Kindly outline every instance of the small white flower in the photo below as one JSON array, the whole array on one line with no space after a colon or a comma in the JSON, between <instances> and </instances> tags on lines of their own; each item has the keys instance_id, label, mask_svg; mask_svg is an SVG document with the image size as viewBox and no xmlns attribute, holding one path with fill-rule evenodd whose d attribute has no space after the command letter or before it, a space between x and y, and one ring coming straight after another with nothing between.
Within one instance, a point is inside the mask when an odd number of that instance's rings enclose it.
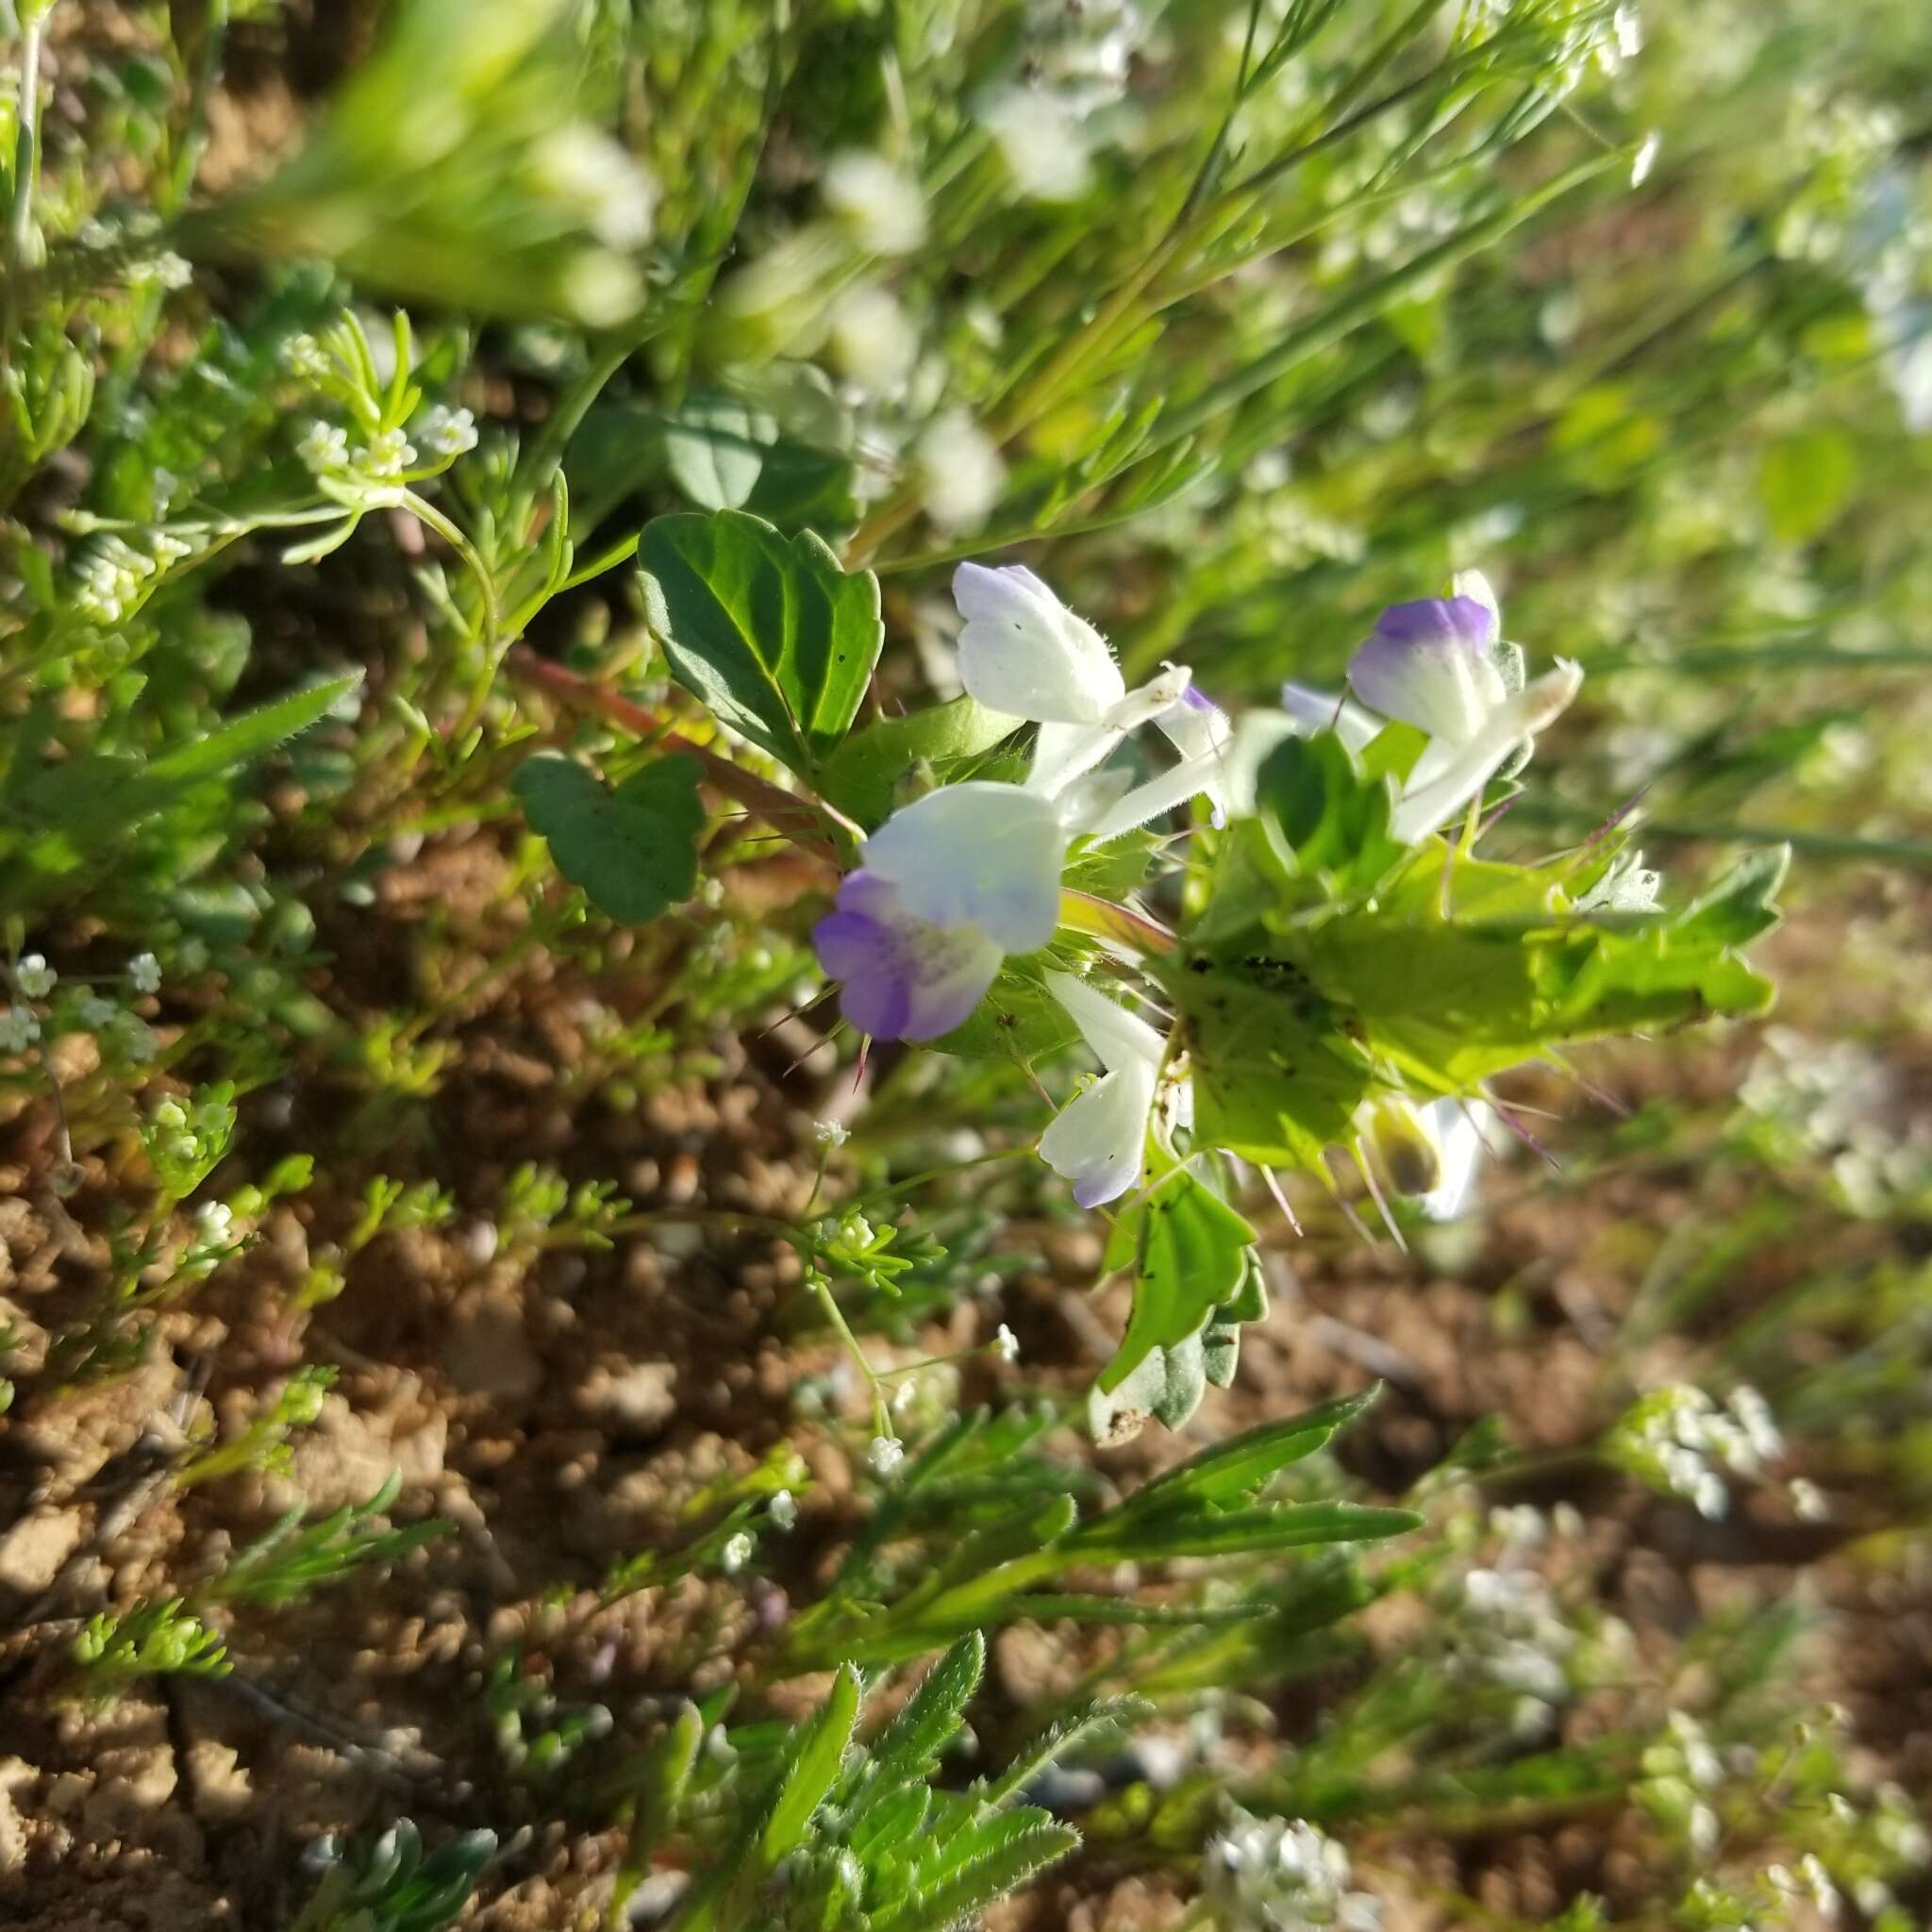
<instances>
[{"instance_id":1,"label":"small white flower","mask_svg":"<svg viewBox=\"0 0 1932 1932\"><path fill-rule=\"evenodd\" d=\"M813 1138L821 1146L834 1150L843 1146L849 1139L849 1130L843 1124L828 1119L822 1118L813 1123Z\"/></svg>"},{"instance_id":2,"label":"small white flower","mask_svg":"<svg viewBox=\"0 0 1932 1932\"><path fill-rule=\"evenodd\" d=\"M865 1456L867 1466L874 1474L883 1478L894 1473L903 1462L905 1453L903 1445L897 1439L886 1436L879 1436L872 1439L868 1444Z\"/></svg>"},{"instance_id":3,"label":"small white flower","mask_svg":"<svg viewBox=\"0 0 1932 1932\"><path fill-rule=\"evenodd\" d=\"M1433 1221L1451 1221L1468 1211L1484 1146L1476 1105L1445 1096L1418 1108L1402 1095L1389 1095L1366 1104L1359 1113L1363 1149L1378 1181L1399 1194L1415 1197L1423 1215Z\"/></svg>"},{"instance_id":4,"label":"small white flower","mask_svg":"<svg viewBox=\"0 0 1932 1932\"><path fill-rule=\"evenodd\" d=\"M798 1519L798 1509L796 1501L790 1490L782 1489L773 1494L768 1505L769 1519L780 1531L789 1531L794 1527Z\"/></svg>"},{"instance_id":5,"label":"small white flower","mask_svg":"<svg viewBox=\"0 0 1932 1932\"><path fill-rule=\"evenodd\" d=\"M392 428L380 433L356 457L356 466L373 477L385 478L400 475L417 460L417 453L401 429Z\"/></svg>"},{"instance_id":6,"label":"small white flower","mask_svg":"<svg viewBox=\"0 0 1932 1932\"><path fill-rule=\"evenodd\" d=\"M161 982L161 970L157 957L151 952L144 952L134 957L129 962L128 971L130 982L138 991L143 994L153 994L158 992Z\"/></svg>"},{"instance_id":7,"label":"small white flower","mask_svg":"<svg viewBox=\"0 0 1932 1932\"><path fill-rule=\"evenodd\" d=\"M1654 131L1645 137L1633 157L1629 184L1634 188L1642 186L1652 174L1660 150L1661 135Z\"/></svg>"},{"instance_id":8,"label":"small white flower","mask_svg":"<svg viewBox=\"0 0 1932 1932\"><path fill-rule=\"evenodd\" d=\"M1583 680L1581 667L1564 660L1534 681L1524 681L1521 653L1502 641L1496 594L1479 571L1457 573L1449 598L1410 601L1386 609L1349 662L1349 684L1368 711L1296 686L1284 687L1283 703L1297 730L1317 731L1331 724L1344 741L1358 750L1391 718L1427 733L1427 741L1406 781L1390 826L1394 838L1412 844L1445 824L1481 794L1492 776L1572 702Z\"/></svg>"},{"instance_id":9,"label":"small white flower","mask_svg":"<svg viewBox=\"0 0 1932 1932\"><path fill-rule=\"evenodd\" d=\"M966 529L979 526L998 501L1007 473L997 447L967 411L952 408L936 417L920 436L914 453L923 485L926 508L936 523L948 529Z\"/></svg>"},{"instance_id":10,"label":"small white flower","mask_svg":"<svg viewBox=\"0 0 1932 1932\"><path fill-rule=\"evenodd\" d=\"M926 237L925 206L917 182L882 156L867 150L850 150L834 157L827 165L822 186L828 205L851 228L860 247L869 255L900 256L915 250Z\"/></svg>"},{"instance_id":11,"label":"small white flower","mask_svg":"<svg viewBox=\"0 0 1932 1932\"><path fill-rule=\"evenodd\" d=\"M453 458L475 448L478 440L474 415L467 408L450 408L438 405L431 408L415 427L423 446L436 456Z\"/></svg>"},{"instance_id":12,"label":"small white flower","mask_svg":"<svg viewBox=\"0 0 1932 1932\"><path fill-rule=\"evenodd\" d=\"M16 1006L0 1014L0 1053L20 1054L41 1038L41 1024L30 1011Z\"/></svg>"},{"instance_id":13,"label":"small white flower","mask_svg":"<svg viewBox=\"0 0 1932 1932\"><path fill-rule=\"evenodd\" d=\"M198 1239L205 1244L219 1244L226 1242L231 1237L233 1229L233 1215L226 1204L217 1201L203 1204L196 1211Z\"/></svg>"},{"instance_id":14,"label":"small white flower","mask_svg":"<svg viewBox=\"0 0 1932 1932\"><path fill-rule=\"evenodd\" d=\"M890 291L874 283L862 283L842 292L833 304L829 317L832 344L841 370L852 381L873 394L890 391L910 373L919 352L919 337L902 304Z\"/></svg>"},{"instance_id":15,"label":"small white flower","mask_svg":"<svg viewBox=\"0 0 1932 1932\"><path fill-rule=\"evenodd\" d=\"M724 1544L721 1554L721 1564L726 1574L734 1575L742 1571L753 1556L756 1547L754 1539L748 1532L741 1531L731 1536Z\"/></svg>"},{"instance_id":16,"label":"small white flower","mask_svg":"<svg viewBox=\"0 0 1932 1932\"><path fill-rule=\"evenodd\" d=\"M332 475L343 473L349 468L350 457L346 432L341 426L316 420L309 423L296 444L296 454L307 468L315 475Z\"/></svg>"},{"instance_id":17,"label":"small white flower","mask_svg":"<svg viewBox=\"0 0 1932 1932\"><path fill-rule=\"evenodd\" d=\"M585 123L571 123L543 137L532 152L531 166L540 186L580 209L592 232L608 247L624 249L638 247L650 238L658 192L651 175L618 142Z\"/></svg>"},{"instance_id":18,"label":"small white flower","mask_svg":"<svg viewBox=\"0 0 1932 1932\"><path fill-rule=\"evenodd\" d=\"M154 1058L158 1050L158 1042L153 1031L136 1016L123 1012L115 1030L120 1050L128 1060L140 1063Z\"/></svg>"},{"instance_id":19,"label":"small white flower","mask_svg":"<svg viewBox=\"0 0 1932 1932\"><path fill-rule=\"evenodd\" d=\"M48 965L43 955L36 953L21 957L15 969L15 980L20 991L28 998L42 999L52 992L58 980L58 974Z\"/></svg>"},{"instance_id":20,"label":"small white flower","mask_svg":"<svg viewBox=\"0 0 1932 1932\"><path fill-rule=\"evenodd\" d=\"M1801 1477L1792 1480L1788 1487L1788 1494L1794 1512L1802 1521L1812 1523L1829 1522L1831 1515L1829 1499L1817 1484Z\"/></svg>"},{"instance_id":21,"label":"small white flower","mask_svg":"<svg viewBox=\"0 0 1932 1932\"><path fill-rule=\"evenodd\" d=\"M989 95L978 107L979 121L992 140L1015 186L1024 198L1049 202L1072 201L1085 192L1091 178L1087 149L1077 121L1054 98L1032 90L1007 87Z\"/></svg>"},{"instance_id":22,"label":"small white flower","mask_svg":"<svg viewBox=\"0 0 1932 1932\"><path fill-rule=\"evenodd\" d=\"M313 383L325 379L330 373L330 361L312 335L303 332L291 336L283 342L278 353L278 359L287 373L304 381Z\"/></svg>"},{"instance_id":23,"label":"small white flower","mask_svg":"<svg viewBox=\"0 0 1932 1932\"><path fill-rule=\"evenodd\" d=\"M121 1010L114 1002L98 994L89 992L80 1002L76 1011L81 1024L91 1031L100 1031L114 1022Z\"/></svg>"},{"instance_id":24,"label":"small white flower","mask_svg":"<svg viewBox=\"0 0 1932 1932\"><path fill-rule=\"evenodd\" d=\"M1009 1364L1018 1360L1020 1350L1018 1339L1008 1325L1003 1323L998 1325L991 1349L997 1358Z\"/></svg>"},{"instance_id":25,"label":"small white flower","mask_svg":"<svg viewBox=\"0 0 1932 1932\"><path fill-rule=\"evenodd\" d=\"M128 271L129 283L138 286L154 283L170 291L178 291L192 284L193 274L192 266L183 257L173 251L164 251L150 259L134 265Z\"/></svg>"}]
</instances>

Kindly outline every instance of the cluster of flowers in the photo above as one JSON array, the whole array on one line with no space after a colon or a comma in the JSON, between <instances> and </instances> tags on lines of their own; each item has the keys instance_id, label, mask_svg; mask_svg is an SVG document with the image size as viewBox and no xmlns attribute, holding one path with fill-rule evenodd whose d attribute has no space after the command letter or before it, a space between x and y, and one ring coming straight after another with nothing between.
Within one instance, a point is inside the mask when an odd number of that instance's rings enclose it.
<instances>
[{"instance_id":1,"label":"cluster of flowers","mask_svg":"<svg viewBox=\"0 0 1932 1932\"><path fill-rule=\"evenodd\" d=\"M1768 1404L1756 1389L1740 1385L1722 1406L1693 1385L1672 1385L1642 1399L1611 1433L1611 1455L1641 1478L1690 1501L1700 1514L1716 1521L1727 1513L1730 1498L1726 1474L1751 1481L1765 1479L1768 1465L1783 1457L1785 1445ZM1812 1487L1800 1481L1789 1486L1791 1502L1802 1517L1823 1514L1823 1500Z\"/></svg>"},{"instance_id":2,"label":"cluster of flowers","mask_svg":"<svg viewBox=\"0 0 1932 1932\"><path fill-rule=\"evenodd\" d=\"M1704 1796L1724 1783L1724 1764L1697 1720L1685 1711L1672 1713L1664 1736L1644 1750L1641 1760L1645 1777L1639 1789L1640 1799L1651 1813L1678 1833L1694 1855L1707 1858L1716 1849L1722 1830L1717 1812Z\"/></svg>"},{"instance_id":3,"label":"cluster of flowers","mask_svg":"<svg viewBox=\"0 0 1932 1932\"><path fill-rule=\"evenodd\" d=\"M75 561L71 607L96 625L107 626L123 623L144 601L172 565L192 555L192 546L168 532L157 529L144 532L139 546L111 532L96 538Z\"/></svg>"},{"instance_id":4,"label":"cluster of flowers","mask_svg":"<svg viewBox=\"0 0 1932 1932\"><path fill-rule=\"evenodd\" d=\"M936 790L897 811L873 833L814 936L822 966L841 983L841 1012L861 1033L917 1041L935 1041L963 1024L987 992L1006 958L1044 949L1059 924L1062 874L1074 840L1100 846L1203 797L1218 824L1251 808L1257 753L1286 731L1335 730L1353 749L1365 745L1391 720L1414 726L1426 740L1393 808L1392 835L1413 845L1475 805L1486 787L1576 694L1582 672L1569 662L1529 681L1521 651L1502 641L1497 600L1480 573L1458 575L1451 597L1401 604L1387 609L1348 667L1355 702L1291 685L1283 690L1284 719L1256 719L1246 740L1174 663L1130 691L1105 641L1026 568L960 565L953 586L961 619L957 667L965 691L989 710L1038 725L1030 770L1020 783L971 779ZM1189 1099L1163 1032L1072 974L1048 970L1043 979L1106 1072L1047 1128L1040 1152L1089 1208L1120 1196L1137 1174L1150 1120L1164 1092L1169 1121L1185 1124ZM1460 1210L1474 1172L1481 1129L1471 1111L1453 1099L1421 1109L1391 1097L1363 1124L1366 1139L1384 1147L1390 1183L1445 1215ZM1102 767L1130 735L1152 724L1173 746L1176 762L1135 786Z\"/></svg>"},{"instance_id":5,"label":"cluster of flowers","mask_svg":"<svg viewBox=\"0 0 1932 1932\"><path fill-rule=\"evenodd\" d=\"M105 1048L111 1043L128 1060L142 1061L152 1058L158 1045L150 1027L126 1007L86 987L70 985L48 1020L58 1033L77 1028L99 1036ZM0 1010L0 1055L22 1055L42 1039L42 1008L52 1000L60 982L59 973L38 953L21 956L10 970L14 1002ZM126 977L134 993L146 996L159 991L160 968L153 953L142 953L130 959Z\"/></svg>"},{"instance_id":6,"label":"cluster of flowers","mask_svg":"<svg viewBox=\"0 0 1932 1932\"><path fill-rule=\"evenodd\" d=\"M1549 1707L1564 1704L1570 1695L1569 1662L1578 1637L1563 1616L1551 1587L1531 1560L1546 1541L1549 1525L1540 1510L1526 1507L1491 1511L1491 1525L1502 1541L1491 1563L1468 1570L1456 1583L1445 1624L1457 1647L1453 1661L1524 1700L1518 1714L1519 1729L1541 1728Z\"/></svg>"},{"instance_id":7,"label":"cluster of flowers","mask_svg":"<svg viewBox=\"0 0 1932 1932\"><path fill-rule=\"evenodd\" d=\"M1344 1847L1304 1821L1260 1820L1240 1813L1227 1830L1208 1842L1202 1860L1201 1890L1224 1925L1251 1932L1324 1932L1324 1928L1342 1928L1342 1932L1375 1932L1381 1923L1379 1903L1370 1894L1351 1890L1352 1867Z\"/></svg>"},{"instance_id":8,"label":"cluster of flowers","mask_svg":"<svg viewBox=\"0 0 1932 1932\"><path fill-rule=\"evenodd\" d=\"M412 472L427 475L475 446L478 441L474 416L468 408L452 409L441 405L432 407L412 428L422 448L433 458L428 468L418 471L419 448L400 427L375 434L366 446L352 448L344 427L317 419L310 422L296 443L296 453L303 462L317 478L355 477L386 484L409 479Z\"/></svg>"}]
</instances>

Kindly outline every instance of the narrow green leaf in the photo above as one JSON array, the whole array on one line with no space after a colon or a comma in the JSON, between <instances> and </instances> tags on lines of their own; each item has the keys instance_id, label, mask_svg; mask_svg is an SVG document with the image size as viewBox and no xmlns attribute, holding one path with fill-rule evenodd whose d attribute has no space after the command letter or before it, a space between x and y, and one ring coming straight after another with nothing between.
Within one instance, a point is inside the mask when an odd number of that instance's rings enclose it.
<instances>
[{"instance_id":1,"label":"narrow green leaf","mask_svg":"<svg viewBox=\"0 0 1932 1932\"><path fill-rule=\"evenodd\" d=\"M1143 1487L1121 1507L1123 1516L1141 1518L1151 1512L1197 1506L1222 1507L1250 1501L1274 1474L1324 1446L1340 1429L1366 1411L1380 1395L1380 1384L1361 1393L1338 1399L1285 1420L1265 1424L1218 1444Z\"/></svg>"},{"instance_id":2,"label":"narrow green leaf","mask_svg":"<svg viewBox=\"0 0 1932 1932\"><path fill-rule=\"evenodd\" d=\"M996 1808L1009 1804L1040 1773L1063 1757L1114 1732L1124 1730L1152 1714L1152 1707L1136 1696L1105 1701L1075 1716L1058 1719L1020 1750L996 1781L974 1790L985 1806Z\"/></svg>"},{"instance_id":3,"label":"narrow green leaf","mask_svg":"<svg viewBox=\"0 0 1932 1932\"><path fill-rule=\"evenodd\" d=\"M943 1656L887 1729L872 1743L866 1784L872 1790L926 1777L936 1766L943 1746L958 1733L965 1708L978 1685L984 1668L986 1649L984 1637L977 1630L965 1636Z\"/></svg>"},{"instance_id":4,"label":"narrow green leaf","mask_svg":"<svg viewBox=\"0 0 1932 1932\"><path fill-rule=\"evenodd\" d=\"M359 671L306 688L247 712L212 732L153 761L144 774L150 784L171 788L185 786L221 774L249 761L314 724L360 685L363 675Z\"/></svg>"},{"instance_id":5,"label":"narrow green leaf","mask_svg":"<svg viewBox=\"0 0 1932 1932\"><path fill-rule=\"evenodd\" d=\"M858 1708L860 1683L858 1672L849 1664L840 1668L825 1704L798 1732L785 1768L775 1800L758 1839L758 1857L768 1871L805 1838L812 1818L833 1786L851 1740Z\"/></svg>"},{"instance_id":6,"label":"narrow green leaf","mask_svg":"<svg viewBox=\"0 0 1932 1932\"><path fill-rule=\"evenodd\" d=\"M1085 1527L1063 1547L1070 1559L1091 1557L1098 1554L1141 1560L1167 1560L1186 1557L1208 1557L1263 1554L1335 1543L1385 1539L1418 1527L1423 1518L1408 1510L1324 1502L1198 1513L1177 1511L1147 1519L1129 1516L1102 1518Z\"/></svg>"}]
</instances>

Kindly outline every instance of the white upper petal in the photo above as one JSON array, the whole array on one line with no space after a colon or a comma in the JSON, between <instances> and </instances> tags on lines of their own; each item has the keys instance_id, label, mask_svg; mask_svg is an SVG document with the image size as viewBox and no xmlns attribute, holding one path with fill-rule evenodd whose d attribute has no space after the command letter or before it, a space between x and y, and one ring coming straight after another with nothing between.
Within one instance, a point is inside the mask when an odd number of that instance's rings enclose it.
<instances>
[{"instance_id":1,"label":"white upper petal","mask_svg":"<svg viewBox=\"0 0 1932 1932\"><path fill-rule=\"evenodd\" d=\"M1155 1069L1137 1062L1109 1073L1078 1095L1058 1113L1043 1133L1038 1147L1041 1157L1056 1172L1074 1182L1079 1204L1090 1208L1127 1191L1140 1171L1155 1091Z\"/></svg>"},{"instance_id":2,"label":"white upper petal","mask_svg":"<svg viewBox=\"0 0 1932 1932\"><path fill-rule=\"evenodd\" d=\"M1165 1057L1166 1041L1161 1033L1084 980L1065 972L1050 971L1043 975L1050 991L1078 1028L1084 1041L1109 1072L1140 1064L1157 1070Z\"/></svg>"},{"instance_id":3,"label":"white upper petal","mask_svg":"<svg viewBox=\"0 0 1932 1932\"><path fill-rule=\"evenodd\" d=\"M958 640L958 671L964 690L989 708L1024 719L1068 724L1097 724L1125 694L1124 679L1105 641L1093 627L1066 608L1042 581L1023 566L988 567L963 562L955 573L954 594L964 622Z\"/></svg>"},{"instance_id":4,"label":"white upper petal","mask_svg":"<svg viewBox=\"0 0 1932 1932\"><path fill-rule=\"evenodd\" d=\"M1532 737L1570 705L1582 682L1582 669L1573 662L1563 662L1497 707L1476 735L1445 760L1430 757L1426 780L1419 785L1413 776L1396 808L1390 829L1398 840L1409 844L1436 830L1481 792L1490 779L1524 741Z\"/></svg>"},{"instance_id":5,"label":"white upper petal","mask_svg":"<svg viewBox=\"0 0 1932 1932\"><path fill-rule=\"evenodd\" d=\"M898 887L907 909L918 918L941 926L974 924L1011 954L1034 951L1049 942L1057 924L1067 838L1055 801L1017 786L976 780L937 790L896 813L867 839L861 849L866 867Z\"/></svg>"}]
</instances>

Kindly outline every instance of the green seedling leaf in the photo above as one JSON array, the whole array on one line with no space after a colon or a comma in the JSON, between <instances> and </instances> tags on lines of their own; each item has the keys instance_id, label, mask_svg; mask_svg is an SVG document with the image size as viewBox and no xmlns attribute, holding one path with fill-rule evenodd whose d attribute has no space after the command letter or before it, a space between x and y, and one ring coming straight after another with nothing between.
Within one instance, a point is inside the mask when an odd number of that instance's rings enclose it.
<instances>
[{"instance_id":1,"label":"green seedling leaf","mask_svg":"<svg viewBox=\"0 0 1932 1932\"><path fill-rule=\"evenodd\" d=\"M872 1932L937 1932L975 1920L984 1907L1073 1851L1080 1842L1077 1831L1051 1821L1045 1812L1030 1807L976 1820L939 1845L921 1863L912 1897L898 1908L871 1919Z\"/></svg>"},{"instance_id":2,"label":"green seedling leaf","mask_svg":"<svg viewBox=\"0 0 1932 1932\"><path fill-rule=\"evenodd\" d=\"M689 753L676 753L645 765L612 791L582 764L558 753L540 753L525 760L511 781L511 790L522 802L532 829L547 840L560 873L585 891L598 909L621 924L644 924L691 896L697 885L697 841L707 815L697 790L704 771L699 760Z\"/></svg>"},{"instance_id":3,"label":"green seedling leaf","mask_svg":"<svg viewBox=\"0 0 1932 1932\"><path fill-rule=\"evenodd\" d=\"M1405 849L1388 832L1394 793L1385 773L1400 765L1406 741L1392 739L1374 777L1336 734L1325 730L1311 737L1290 736L1264 758L1257 778L1257 810L1277 829L1304 874L1329 874L1339 890L1366 891L1401 858Z\"/></svg>"},{"instance_id":4,"label":"green seedling leaf","mask_svg":"<svg viewBox=\"0 0 1932 1932\"><path fill-rule=\"evenodd\" d=\"M693 504L705 510L737 509L746 505L760 478L768 445L776 439L777 425L773 419L733 397L713 393L695 396L667 424L664 433L665 458L674 481Z\"/></svg>"},{"instance_id":5,"label":"green seedling leaf","mask_svg":"<svg viewBox=\"0 0 1932 1932\"><path fill-rule=\"evenodd\" d=\"M204 737L155 760L147 769L147 778L159 786L184 786L223 774L257 758L310 727L359 688L363 675L358 671L306 688L247 712Z\"/></svg>"},{"instance_id":6,"label":"green seedling leaf","mask_svg":"<svg viewBox=\"0 0 1932 1932\"><path fill-rule=\"evenodd\" d=\"M769 523L741 511L663 516L645 526L638 556L647 620L663 643L672 671L720 720L812 783L847 733L876 661L883 639L877 582L869 572L845 574L826 545L809 532L789 539Z\"/></svg>"},{"instance_id":7,"label":"green seedling leaf","mask_svg":"<svg viewBox=\"0 0 1932 1932\"><path fill-rule=\"evenodd\" d=\"M968 695L948 703L877 722L850 737L826 762L821 777L822 793L829 802L868 828L875 826L894 808L899 782L919 764L928 765L937 783L957 782L1018 728L1018 721L984 708Z\"/></svg>"},{"instance_id":8,"label":"green seedling leaf","mask_svg":"<svg viewBox=\"0 0 1932 1932\"><path fill-rule=\"evenodd\" d=\"M1130 1265L1134 1272L1134 1305L1120 1348L1099 1374L1097 1388L1103 1395L1116 1391L1156 1349L1167 1350L1204 1333L1220 1307L1237 1294L1245 1274L1256 1230L1192 1171L1176 1168L1150 1139L1147 1172L1150 1178L1165 1166L1169 1176L1146 1187L1145 1195L1117 1217L1103 1265L1111 1272Z\"/></svg>"},{"instance_id":9,"label":"green seedling leaf","mask_svg":"<svg viewBox=\"0 0 1932 1932\"><path fill-rule=\"evenodd\" d=\"M303 689L255 709L149 762L117 753L89 753L41 772L19 789L16 810L30 822L44 825L61 851L76 857L169 808L199 786L226 775L313 725L360 685L360 672ZM43 870L67 870L55 854Z\"/></svg>"}]
</instances>

